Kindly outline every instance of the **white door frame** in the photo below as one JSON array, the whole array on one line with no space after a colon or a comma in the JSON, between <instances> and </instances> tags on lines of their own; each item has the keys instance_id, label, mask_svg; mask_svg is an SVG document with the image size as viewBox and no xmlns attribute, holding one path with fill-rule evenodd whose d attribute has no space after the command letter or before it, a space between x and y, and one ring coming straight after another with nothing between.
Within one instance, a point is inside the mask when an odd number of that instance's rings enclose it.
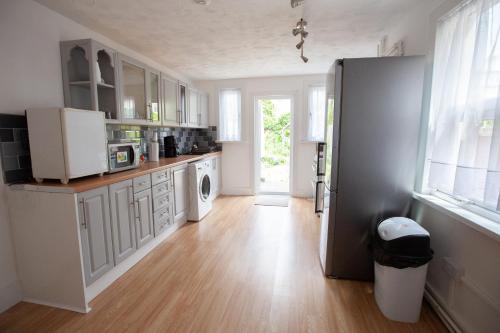
<instances>
[{"instance_id":1,"label":"white door frame","mask_svg":"<svg viewBox=\"0 0 500 333\"><path fill-rule=\"evenodd\" d=\"M295 143L295 101L297 97L297 92L293 91L261 93L253 95L254 112L253 121L254 124L253 129L253 161L252 165L253 171L253 190L254 194L266 194L291 195L294 193L293 172ZM260 113L258 107L258 99L290 99L291 105L290 142L289 173L289 188L288 192L260 192L258 186L260 182L260 167L257 167L257 162L260 161L260 133L258 133L261 125L260 122Z\"/></svg>"}]
</instances>

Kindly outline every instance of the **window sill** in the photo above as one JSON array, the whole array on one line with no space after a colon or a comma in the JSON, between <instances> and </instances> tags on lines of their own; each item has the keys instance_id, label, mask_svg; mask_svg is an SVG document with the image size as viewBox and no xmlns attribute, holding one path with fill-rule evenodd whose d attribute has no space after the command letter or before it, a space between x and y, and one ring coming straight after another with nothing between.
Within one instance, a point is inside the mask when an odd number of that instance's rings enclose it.
<instances>
[{"instance_id":1,"label":"window sill","mask_svg":"<svg viewBox=\"0 0 500 333\"><path fill-rule=\"evenodd\" d=\"M495 240L500 242L500 224L485 217L479 215L435 196L414 192L413 197L418 200L451 217L486 235Z\"/></svg>"}]
</instances>

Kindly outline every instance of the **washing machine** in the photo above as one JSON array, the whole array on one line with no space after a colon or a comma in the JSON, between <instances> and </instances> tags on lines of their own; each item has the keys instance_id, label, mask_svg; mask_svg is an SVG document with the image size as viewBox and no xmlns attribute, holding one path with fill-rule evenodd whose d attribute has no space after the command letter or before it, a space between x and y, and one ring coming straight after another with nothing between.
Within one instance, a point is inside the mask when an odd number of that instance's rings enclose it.
<instances>
[{"instance_id":1,"label":"washing machine","mask_svg":"<svg viewBox=\"0 0 500 333\"><path fill-rule=\"evenodd\" d=\"M211 163L207 160L197 162L188 164L189 189L190 203L188 214L188 220L193 221L199 221L211 210L213 197L212 190L212 180Z\"/></svg>"}]
</instances>

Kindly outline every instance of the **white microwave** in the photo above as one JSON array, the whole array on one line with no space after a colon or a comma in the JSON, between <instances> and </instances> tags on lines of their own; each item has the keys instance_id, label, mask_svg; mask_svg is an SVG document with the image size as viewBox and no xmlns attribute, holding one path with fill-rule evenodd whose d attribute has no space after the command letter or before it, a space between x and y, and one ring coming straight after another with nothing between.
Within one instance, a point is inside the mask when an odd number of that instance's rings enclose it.
<instances>
[{"instance_id":1,"label":"white microwave","mask_svg":"<svg viewBox=\"0 0 500 333\"><path fill-rule=\"evenodd\" d=\"M122 171L139 167L141 154L140 149L140 144L135 142L128 142L124 143L112 143L108 144L108 157L109 173L112 173Z\"/></svg>"}]
</instances>

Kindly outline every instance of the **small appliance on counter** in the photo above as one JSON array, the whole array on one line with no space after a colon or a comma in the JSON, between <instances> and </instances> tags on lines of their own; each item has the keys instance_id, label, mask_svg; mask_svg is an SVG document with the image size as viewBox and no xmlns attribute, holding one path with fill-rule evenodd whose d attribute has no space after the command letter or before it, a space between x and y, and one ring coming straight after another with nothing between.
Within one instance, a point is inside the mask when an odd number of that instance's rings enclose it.
<instances>
[{"instance_id":1,"label":"small appliance on counter","mask_svg":"<svg viewBox=\"0 0 500 333\"><path fill-rule=\"evenodd\" d=\"M141 158L140 145L138 142L109 142L108 145L108 153L109 173L112 173L122 171L139 167Z\"/></svg>"},{"instance_id":2,"label":"small appliance on counter","mask_svg":"<svg viewBox=\"0 0 500 333\"><path fill-rule=\"evenodd\" d=\"M46 108L44 109L30 109L26 110L33 176L37 182L41 182L45 179L59 179L63 184L67 184L70 179L97 174L102 174L108 170L106 147L106 132L103 112L83 110L68 108Z\"/></svg>"},{"instance_id":3,"label":"small appliance on counter","mask_svg":"<svg viewBox=\"0 0 500 333\"><path fill-rule=\"evenodd\" d=\"M165 157L178 157L177 146L174 136L171 135L169 136L164 137L164 151Z\"/></svg>"},{"instance_id":4,"label":"small appliance on counter","mask_svg":"<svg viewBox=\"0 0 500 333\"><path fill-rule=\"evenodd\" d=\"M149 161L158 162L159 160L159 152L158 133L156 132L153 133L153 138L152 138L150 143L149 144L149 151L148 158L149 156Z\"/></svg>"},{"instance_id":5,"label":"small appliance on counter","mask_svg":"<svg viewBox=\"0 0 500 333\"><path fill-rule=\"evenodd\" d=\"M193 144L189 153L186 154L189 155L201 155L217 151L217 147L216 146L200 147L196 144Z\"/></svg>"}]
</instances>

